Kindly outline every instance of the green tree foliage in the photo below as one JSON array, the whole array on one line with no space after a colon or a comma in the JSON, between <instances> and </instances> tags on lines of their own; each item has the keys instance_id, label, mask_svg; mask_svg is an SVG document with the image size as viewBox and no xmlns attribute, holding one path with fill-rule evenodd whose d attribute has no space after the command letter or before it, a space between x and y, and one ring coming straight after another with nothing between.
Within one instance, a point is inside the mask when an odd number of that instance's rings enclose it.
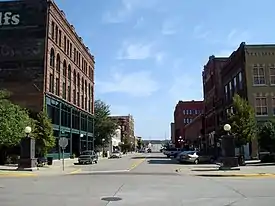
<instances>
[{"instance_id":1,"label":"green tree foliage","mask_svg":"<svg viewBox=\"0 0 275 206\"><path fill-rule=\"evenodd\" d=\"M107 144L110 140L111 136L115 134L115 130L117 129L117 125L115 121L114 120L110 118L110 106L100 100L96 100L95 103L95 118L94 127L95 145L98 146L102 146L103 142L102 143L102 139L105 139L105 144Z\"/></svg>"},{"instance_id":2,"label":"green tree foliage","mask_svg":"<svg viewBox=\"0 0 275 206\"><path fill-rule=\"evenodd\" d=\"M131 150L132 149L132 145L130 141L129 140L129 136L128 138L127 136L123 138L123 143L122 141L121 148L122 152L127 152Z\"/></svg>"},{"instance_id":3,"label":"green tree foliage","mask_svg":"<svg viewBox=\"0 0 275 206\"><path fill-rule=\"evenodd\" d=\"M24 130L26 126L30 126L32 123L31 117L30 119L28 113L25 109L23 109L19 106L14 104L9 101L9 92L5 91L0 91L0 147L11 147L15 146L19 144L21 139L26 136L25 135Z\"/></svg>"},{"instance_id":4,"label":"green tree foliage","mask_svg":"<svg viewBox=\"0 0 275 206\"><path fill-rule=\"evenodd\" d=\"M275 150L275 121L273 120L266 122L260 127L258 135L259 137L259 142L261 149L263 149L270 152L274 152Z\"/></svg>"},{"instance_id":5,"label":"green tree foliage","mask_svg":"<svg viewBox=\"0 0 275 206\"><path fill-rule=\"evenodd\" d=\"M32 135L33 135L36 140L36 149L40 157L41 156L45 156L48 152L51 149L55 146L56 142L55 138L53 135L53 128L51 122L51 120L46 112L47 111L42 111L38 113L36 118L35 120L34 131Z\"/></svg>"},{"instance_id":6,"label":"green tree foliage","mask_svg":"<svg viewBox=\"0 0 275 206\"><path fill-rule=\"evenodd\" d=\"M256 137L256 128L257 128L256 124L255 113L253 108L246 100L242 98L238 95L234 95L233 99L233 103L234 113L229 115L229 119L231 126L232 130L231 130L234 135L235 135L236 141L236 147L240 147L246 144Z\"/></svg>"}]
</instances>

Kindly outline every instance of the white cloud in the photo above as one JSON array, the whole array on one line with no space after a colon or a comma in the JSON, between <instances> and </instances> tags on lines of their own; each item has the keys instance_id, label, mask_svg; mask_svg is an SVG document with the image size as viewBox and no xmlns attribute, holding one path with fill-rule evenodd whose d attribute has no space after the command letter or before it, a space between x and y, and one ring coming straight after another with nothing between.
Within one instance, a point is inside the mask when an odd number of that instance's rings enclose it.
<instances>
[{"instance_id":1,"label":"white cloud","mask_svg":"<svg viewBox=\"0 0 275 206\"><path fill-rule=\"evenodd\" d=\"M153 46L152 44L134 43L124 42L122 48L119 50L118 55L118 59L133 59L131 60L137 59L141 60L142 59L146 59L151 57L152 56L152 52Z\"/></svg>"},{"instance_id":2,"label":"white cloud","mask_svg":"<svg viewBox=\"0 0 275 206\"><path fill-rule=\"evenodd\" d=\"M170 18L172 19L168 19L164 21L162 25L162 29L161 33L164 35L172 35L178 32L178 19L174 18Z\"/></svg>"},{"instance_id":3,"label":"white cloud","mask_svg":"<svg viewBox=\"0 0 275 206\"><path fill-rule=\"evenodd\" d=\"M101 93L123 93L136 97L141 97L150 96L151 94L159 89L159 86L157 82L152 78L151 72L147 71L138 71L140 72L127 73L129 74L123 73L113 73L112 78L102 81L97 81L97 88L100 94Z\"/></svg>"},{"instance_id":4,"label":"white cloud","mask_svg":"<svg viewBox=\"0 0 275 206\"><path fill-rule=\"evenodd\" d=\"M241 43L242 42L246 42L250 40L251 38L251 34L247 31L239 31L236 29L232 29L228 35L227 37L227 41L226 42L229 47L238 47Z\"/></svg>"},{"instance_id":5,"label":"white cloud","mask_svg":"<svg viewBox=\"0 0 275 206\"><path fill-rule=\"evenodd\" d=\"M134 11L138 9L145 9L154 8L158 0L149 0L145 1L137 0L121 0L121 8L120 8L114 12L107 11L109 12L104 13L102 18L103 22L108 23L120 23L124 22L129 19Z\"/></svg>"}]
</instances>

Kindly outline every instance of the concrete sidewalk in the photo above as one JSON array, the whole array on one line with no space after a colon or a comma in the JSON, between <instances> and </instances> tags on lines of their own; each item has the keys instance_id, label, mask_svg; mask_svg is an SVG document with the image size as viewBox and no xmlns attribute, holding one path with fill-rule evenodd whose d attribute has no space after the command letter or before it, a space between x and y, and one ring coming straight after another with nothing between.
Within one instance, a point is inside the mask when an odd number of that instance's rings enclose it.
<instances>
[{"instance_id":1,"label":"concrete sidewalk","mask_svg":"<svg viewBox=\"0 0 275 206\"><path fill-rule=\"evenodd\" d=\"M275 167L274 165L272 166L243 166L239 167L239 170L219 170L218 166L208 167L207 168L198 166L191 169L187 172L191 175L209 177L274 177L275 179ZM184 170L180 172L184 173Z\"/></svg>"}]
</instances>

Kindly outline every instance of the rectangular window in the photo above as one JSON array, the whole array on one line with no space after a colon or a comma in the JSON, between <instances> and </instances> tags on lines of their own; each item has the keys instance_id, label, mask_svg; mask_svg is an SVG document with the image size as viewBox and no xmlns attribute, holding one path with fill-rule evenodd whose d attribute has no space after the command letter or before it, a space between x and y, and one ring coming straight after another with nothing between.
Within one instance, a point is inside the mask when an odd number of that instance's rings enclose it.
<instances>
[{"instance_id":1,"label":"rectangular window","mask_svg":"<svg viewBox=\"0 0 275 206\"><path fill-rule=\"evenodd\" d=\"M275 97L272 97L272 110L274 116L275 114Z\"/></svg>"},{"instance_id":2,"label":"rectangular window","mask_svg":"<svg viewBox=\"0 0 275 206\"><path fill-rule=\"evenodd\" d=\"M52 39L54 40L55 34L55 24L52 20L51 34Z\"/></svg>"},{"instance_id":3,"label":"rectangular window","mask_svg":"<svg viewBox=\"0 0 275 206\"><path fill-rule=\"evenodd\" d=\"M59 96L60 94L60 82L59 78L56 78L56 95Z\"/></svg>"},{"instance_id":4,"label":"rectangular window","mask_svg":"<svg viewBox=\"0 0 275 206\"><path fill-rule=\"evenodd\" d=\"M85 106L84 104L85 107L85 110L87 110L87 97L85 97L85 103L84 101Z\"/></svg>"},{"instance_id":5,"label":"rectangular window","mask_svg":"<svg viewBox=\"0 0 275 206\"><path fill-rule=\"evenodd\" d=\"M59 31L59 39L58 43L61 48L61 45L62 33L60 29Z\"/></svg>"},{"instance_id":6,"label":"rectangular window","mask_svg":"<svg viewBox=\"0 0 275 206\"><path fill-rule=\"evenodd\" d=\"M231 98L232 94L232 82L233 81L229 82L229 98Z\"/></svg>"},{"instance_id":7,"label":"rectangular window","mask_svg":"<svg viewBox=\"0 0 275 206\"><path fill-rule=\"evenodd\" d=\"M76 90L74 88L73 93L73 104L77 105L76 104Z\"/></svg>"},{"instance_id":8,"label":"rectangular window","mask_svg":"<svg viewBox=\"0 0 275 206\"><path fill-rule=\"evenodd\" d=\"M66 52L68 56L69 54L69 47L70 43L68 38L67 40L67 51Z\"/></svg>"},{"instance_id":9,"label":"rectangular window","mask_svg":"<svg viewBox=\"0 0 275 206\"><path fill-rule=\"evenodd\" d=\"M77 94L77 106L80 107L80 95L78 91Z\"/></svg>"},{"instance_id":10,"label":"rectangular window","mask_svg":"<svg viewBox=\"0 0 275 206\"><path fill-rule=\"evenodd\" d=\"M64 52L66 52L67 46L67 39L65 35L64 36Z\"/></svg>"},{"instance_id":11,"label":"rectangular window","mask_svg":"<svg viewBox=\"0 0 275 206\"><path fill-rule=\"evenodd\" d=\"M66 84L67 83L63 82L62 89L62 95L63 99L66 99Z\"/></svg>"},{"instance_id":12,"label":"rectangular window","mask_svg":"<svg viewBox=\"0 0 275 206\"><path fill-rule=\"evenodd\" d=\"M253 70L253 84L256 85L264 85L266 84L265 79L265 75L264 68L262 67L254 67Z\"/></svg>"},{"instance_id":13,"label":"rectangular window","mask_svg":"<svg viewBox=\"0 0 275 206\"><path fill-rule=\"evenodd\" d=\"M255 105L256 115L259 116L264 116L268 115L268 109L267 98L265 97L256 97L255 100Z\"/></svg>"},{"instance_id":14,"label":"rectangular window","mask_svg":"<svg viewBox=\"0 0 275 206\"><path fill-rule=\"evenodd\" d=\"M271 85L275 85L275 68L273 67L271 68L270 69L270 83Z\"/></svg>"},{"instance_id":15,"label":"rectangular window","mask_svg":"<svg viewBox=\"0 0 275 206\"><path fill-rule=\"evenodd\" d=\"M91 101L89 99L88 104L88 111L91 112Z\"/></svg>"},{"instance_id":16,"label":"rectangular window","mask_svg":"<svg viewBox=\"0 0 275 206\"><path fill-rule=\"evenodd\" d=\"M237 78L235 77L234 76L233 83L235 91L237 90Z\"/></svg>"},{"instance_id":17,"label":"rectangular window","mask_svg":"<svg viewBox=\"0 0 275 206\"><path fill-rule=\"evenodd\" d=\"M242 77L242 73L241 71L238 75L238 82L239 86L238 84L239 89L243 89L243 82Z\"/></svg>"},{"instance_id":18,"label":"rectangular window","mask_svg":"<svg viewBox=\"0 0 275 206\"><path fill-rule=\"evenodd\" d=\"M69 84L68 89L68 101L71 102L71 86Z\"/></svg>"},{"instance_id":19,"label":"rectangular window","mask_svg":"<svg viewBox=\"0 0 275 206\"><path fill-rule=\"evenodd\" d=\"M49 87L49 92L54 93L54 78L53 74L50 74L50 78Z\"/></svg>"},{"instance_id":20,"label":"rectangular window","mask_svg":"<svg viewBox=\"0 0 275 206\"><path fill-rule=\"evenodd\" d=\"M84 108L84 95L81 95L81 108L85 109Z\"/></svg>"},{"instance_id":21,"label":"rectangular window","mask_svg":"<svg viewBox=\"0 0 275 206\"><path fill-rule=\"evenodd\" d=\"M70 54L70 58L72 58L72 43L70 43L70 52L69 50Z\"/></svg>"},{"instance_id":22,"label":"rectangular window","mask_svg":"<svg viewBox=\"0 0 275 206\"><path fill-rule=\"evenodd\" d=\"M58 32L58 26L56 24L55 31L55 41L57 44L58 40L58 34L59 30Z\"/></svg>"},{"instance_id":23,"label":"rectangular window","mask_svg":"<svg viewBox=\"0 0 275 206\"><path fill-rule=\"evenodd\" d=\"M227 102L228 98L228 85L225 85L224 89L225 95L225 99Z\"/></svg>"},{"instance_id":24,"label":"rectangular window","mask_svg":"<svg viewBox=\"0 0 275 206\"><path fill-rule=\"evenodd\" d=\"M74 47L73 58L74 64L76 61L76 49Z\"/></svg>"}]
</instances>

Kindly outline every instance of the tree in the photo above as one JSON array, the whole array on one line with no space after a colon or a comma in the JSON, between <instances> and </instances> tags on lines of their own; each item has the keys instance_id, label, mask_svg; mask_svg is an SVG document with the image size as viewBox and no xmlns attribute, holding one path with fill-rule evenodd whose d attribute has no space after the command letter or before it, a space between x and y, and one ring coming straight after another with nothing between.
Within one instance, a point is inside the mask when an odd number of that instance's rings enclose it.
<instances>
[{"instance_id":1,"label":"tree","mask_svg":"<svg viewBox=\"0 0 275 206\"><path fill-rule=\"evenodd\" d=\"M36 140L36 149L39 156L45 156L48 152L51 149L55 146L56 142L55 138L53 134L53 129L52 125L51 120L48 116L47 112L45 110L38 113L36 119L34 120L35 122L33 135Z\"/></svg>"},{"instance_id":2,"label":"tree","mask_svg":"<svg viewBox=\"0 0 275 206\"><path fill-rule=\"evenodd\" d=\"M12 147L17 146L20 142L20 141L25 135L24 130L26 126L31 126L32 122L31 118L29 118L28 112L24 109L19 106L12 103L8 100L10 93L4 90L0 91L0 135L0 150L2 154L0 154L0 161L2 164L4 160L5 162L6 156L6 152L5 154L6 149Z\"/></svg>"},{"instance_id":3,"label":"tree","mask_svg":"<svg viewBox=\"0 0 275 206\"><path fill-rule=\"evenodd\" d=\"M235 136L236 141L235 142L237 147L242 148L242 146L246 144L256 137L257 126L256 122L254 109L247 101L236 94L233 98L233 103L234 113L230 114L229 117L229 121L231 125L231 130L232 132Z\"/></svg>"},{"instance_id":4,"label":"tree","mask_svg":"<svg viewBox=\"0 0 275 206\"><path fill-rule=\"evenodd\" d=\"M111 136L115 134L115 130L117 129L117 125L115 121L110 118L110 106L100 100L96 100L95 103L95 110L94 129L95 145L99 146L103 146L103 144L105 144L109 143ZM103 143L102 139L105 139L104 143Z\"/></svg>"},{"instance_id":5,"label":"tree","mask_svg":"<svg viewBox=\"0 0 275 206\"><path fill-rule=\"evenodd\" d=\"M273 120L269 120L271 121L266 122L260 127L258 135L259 137L259 142L261 149L263 149L269 152L274 152L275 150L275 121Z\"/></svg>"},{"instance_id":6,"label":"tree","mask_svg":"<svg viewBox=\"0 0 275 206\"><path fill-rule=\"evenodd\" d=\"M139 151L142 147L142 139L140 138L138 138L137 143L137 148Z\"/></svg>"}]
</instances>

